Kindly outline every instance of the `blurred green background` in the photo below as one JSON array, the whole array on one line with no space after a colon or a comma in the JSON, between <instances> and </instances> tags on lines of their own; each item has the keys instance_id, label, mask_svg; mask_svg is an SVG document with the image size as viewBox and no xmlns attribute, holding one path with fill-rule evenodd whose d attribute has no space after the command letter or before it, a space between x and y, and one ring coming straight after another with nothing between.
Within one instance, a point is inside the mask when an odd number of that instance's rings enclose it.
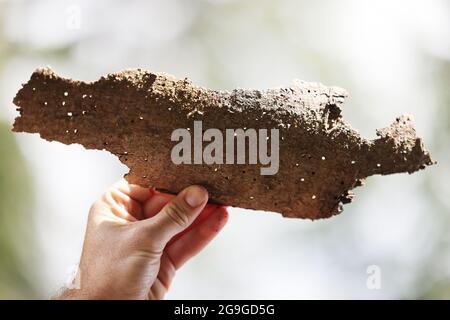
<instances>
[{"instance_id":1,"label":"blurred green background","mask_svg":"<svg viewBox=\"0 0 450 320\"><path fill-rule=\"evenodd\" d=\"M363 298L450 298L450 187L450 15L450 3L446 1L370 1L366 0L318 1L214 0L92 1L0 0L0 299L47 298L63 285L79 258L89 206L104 189L126 172L126 168L109 154L42 140L36 135L12 134L10 130L16 112L11 100L36 67L50 65L61 75L86 80L94 80L106 73L132 67L139 67L191 78L195 83L212 88L231 89L237 87L262 88L287 84L294 78L341 86L351 93L344 107L344 116L366 137L375 137L375 128L385 127L402 113L413 113L417 128L438 164L416 174L369 178L365 187L357 189L354 203L347 205L341 216L318 222L282 219L278 215L232 208L230 223L216 241L179 272L168 298ZM381 271L381 288L373 289L367 286L368 268L374 265Z\"/></svg>"}]
</instances>

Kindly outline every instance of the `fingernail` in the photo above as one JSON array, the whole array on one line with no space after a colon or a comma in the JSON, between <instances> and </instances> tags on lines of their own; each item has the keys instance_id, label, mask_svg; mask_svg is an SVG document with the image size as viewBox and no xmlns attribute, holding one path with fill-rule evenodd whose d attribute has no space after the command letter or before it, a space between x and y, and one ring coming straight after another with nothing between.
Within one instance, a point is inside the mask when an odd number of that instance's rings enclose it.
<instances>
[{"instance_id":1,"label":"fingernail","mask_svg":"<svg viewBox=\"0 0 450 320\"><path fill-rule=\"evenodd\" d=\"M203 187L197 186L192 186L188 188L184 198L185 198L185 200L189 205L190 206L194 208L199 206L206 200L207 196L207 192Z\"/></svg>"}]
</instances>

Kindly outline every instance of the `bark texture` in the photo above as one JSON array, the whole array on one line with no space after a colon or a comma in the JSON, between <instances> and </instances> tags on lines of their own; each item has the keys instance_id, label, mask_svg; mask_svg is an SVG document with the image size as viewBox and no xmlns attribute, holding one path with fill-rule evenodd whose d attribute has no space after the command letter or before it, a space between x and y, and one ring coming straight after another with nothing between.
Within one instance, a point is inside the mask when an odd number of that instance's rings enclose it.
<instances>
[{"instance_id":1,"label":"bark texture","mask_svg":"<svg viewBox=\"0 0 450 320\"><path fill-rule=\"evenodd\" d=\"M378 138L374 140L365 139L342 118L341 106L347 94L343 89L295 80L288 87L263 90L242 90L224 91L210 90L194 85L187 79L180 80L164 73L154 73L138 69L109 74L94 82L77 81L60 77L49 68L35 70L28 82L19 91L13 101L21 115L15 121L13 130L17 132L39 133L42 138L67 144L78 143L89 149L108 150L131 169L125 178L131 183L175 193L192 184L201 184L207 188L212 202L245 208L277 212L289 217L316 219L329 217L342 211L342 205L352 200L351 189L362 184L363 179L371 175L404 172L412 173L434 163L416 133L409 116L400 116L388 127L377 131ZM226 128L280 129L280 171L274 176L261 176L259 165L174 165L170 157L172 148L176 143L171 141L171 132L177 128L193 128L193 120L203 120L203 129L218 128L224 133Z\"/></svg>"}]
</instances>

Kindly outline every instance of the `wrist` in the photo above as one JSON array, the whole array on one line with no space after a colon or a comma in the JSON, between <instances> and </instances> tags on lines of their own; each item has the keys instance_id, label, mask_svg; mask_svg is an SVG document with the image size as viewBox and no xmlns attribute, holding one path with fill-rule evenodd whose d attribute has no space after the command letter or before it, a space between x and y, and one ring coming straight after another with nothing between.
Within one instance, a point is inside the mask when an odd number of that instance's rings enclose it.
<instances>
[{"instance_id":1,"label":"wrist","mask_svg":"<svg viewBox=\"0 0 450 320\"><path fill-rule=\"evenodd\" d=\"M62 289L50 299L55 300L84 300L95 299L95 297L85 292L84 292L80 289L62 288Z\"/></svg>"}]
</instances>

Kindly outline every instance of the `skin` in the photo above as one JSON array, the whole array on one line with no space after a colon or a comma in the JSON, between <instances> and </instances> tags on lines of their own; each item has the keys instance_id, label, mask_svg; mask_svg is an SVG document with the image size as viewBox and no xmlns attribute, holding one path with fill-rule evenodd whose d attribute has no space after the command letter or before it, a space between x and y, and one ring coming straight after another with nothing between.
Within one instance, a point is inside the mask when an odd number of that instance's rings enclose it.
<instances>
[{"instance_id":1,"label":"skin","mask_svg":"<svg viewBox=\"0 0 450 320\"><path fill-rule=\"evenodd\" d=\"M162 299L168 291L176 272L181 266L198 253L217 235L227 222L228 214L226 207L208 204L208 193L202 186L191 186L180 192L177 196L170 195L129 184L123 179L106 191L99 200L94 203L90 210L78 275L79 289L66 289L54 299Z\"/></svg>"}]
</instances>

